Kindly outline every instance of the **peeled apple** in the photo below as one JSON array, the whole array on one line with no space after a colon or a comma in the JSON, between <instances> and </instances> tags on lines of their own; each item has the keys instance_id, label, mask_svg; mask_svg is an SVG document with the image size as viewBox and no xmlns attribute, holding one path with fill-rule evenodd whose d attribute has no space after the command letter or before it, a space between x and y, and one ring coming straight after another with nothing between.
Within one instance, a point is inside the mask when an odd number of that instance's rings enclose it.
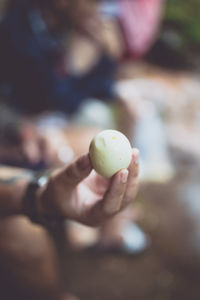
<instances>
[{"instance_id":1,"label":"peeled apple","mask_svg":"<svg viewBox=\"0 0 200 300\"><path fill-rule=\"evenodd\" d=\"M127 169L131 161L132 155L132 149L129 141L125 135L120 132L116 130L104 130L96 135L91 142L89 152L91 161L94 169L98 173L105 178L109 178L113 176L117 172L122 169Z\"/></svg>"}]
</instances>

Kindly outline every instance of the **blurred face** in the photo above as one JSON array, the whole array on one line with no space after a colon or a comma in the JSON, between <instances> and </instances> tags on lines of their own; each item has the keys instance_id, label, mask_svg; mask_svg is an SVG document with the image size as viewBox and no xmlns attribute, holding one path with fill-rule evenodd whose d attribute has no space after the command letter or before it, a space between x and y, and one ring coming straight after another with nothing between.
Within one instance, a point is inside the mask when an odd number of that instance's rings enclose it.
<instances>
[{"instance_id":1,"label":"blurred face","mask_svg":"<svg viewBox=\"0 0 200 300\"><path fill-rule=\"evenodd\" d=\"M62 22L65 20L72 25L78 26L80 25L87 20L95 15L97 11L97 5L98 1L96 0L54 0L54 3L55 11L62 20Z\"/></svg>"}]
</instances>

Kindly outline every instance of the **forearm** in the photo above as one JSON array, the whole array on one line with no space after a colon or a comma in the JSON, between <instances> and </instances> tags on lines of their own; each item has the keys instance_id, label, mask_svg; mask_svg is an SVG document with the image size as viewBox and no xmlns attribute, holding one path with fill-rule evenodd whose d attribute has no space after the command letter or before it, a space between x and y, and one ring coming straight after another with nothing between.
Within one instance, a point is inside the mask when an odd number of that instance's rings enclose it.
<instances>
[{"instance_id":1,"label":"forearm","mask_svg":"<svg viewBox=\"0 0 200 300\"><path fill-rule=\"evenodd\" d=\"M0 216L2 216L10 214L19 214L23 212L23 199L27 186L30 181L31 177L31 173L24 171L24 170L0 166Z\"/></svg>"}]
</instances>

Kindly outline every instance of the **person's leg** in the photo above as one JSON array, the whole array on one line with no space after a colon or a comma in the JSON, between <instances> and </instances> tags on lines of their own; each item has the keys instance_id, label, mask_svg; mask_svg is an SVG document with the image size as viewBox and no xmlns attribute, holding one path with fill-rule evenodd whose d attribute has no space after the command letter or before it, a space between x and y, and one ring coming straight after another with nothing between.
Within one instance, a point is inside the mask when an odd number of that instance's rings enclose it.
<instances>
[{"instance_id":1,"label":"person's leg","mask_svg":"<svg viewBox=\"0 0 200 300\"><path fill-rule=\"evenodd\" d=\"M17 289L23 295L25 299L37 299L68 300L68 297L62 292L62 282L60 277L57 263L55 246L49 234L45 229L30 222L25 217L19 216L12 217L7 217L0 220L0 256L1 272L7 274L9 279L9 284Z\"/></svg>"}]
</instances>

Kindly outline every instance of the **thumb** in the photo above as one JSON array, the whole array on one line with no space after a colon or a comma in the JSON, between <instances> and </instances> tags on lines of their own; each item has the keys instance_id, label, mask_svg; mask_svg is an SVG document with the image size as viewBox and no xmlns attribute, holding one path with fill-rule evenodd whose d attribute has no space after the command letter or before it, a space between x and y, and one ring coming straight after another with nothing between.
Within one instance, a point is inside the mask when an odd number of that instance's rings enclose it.
<instances>
[{"instance_id":1,"label":"thumb","mask_svg":"<svg viewBox=\"0 0 200 300\"><path fill-rule=\"evenodd\" d=\"M83 155L73 163L69 165L66 169L64 169L61 175L64 183L73 187L83 180L84 179L89 175L92 169L91 161L90 160L88 152L87 154Z\"/></svg>"}]
</instances>

